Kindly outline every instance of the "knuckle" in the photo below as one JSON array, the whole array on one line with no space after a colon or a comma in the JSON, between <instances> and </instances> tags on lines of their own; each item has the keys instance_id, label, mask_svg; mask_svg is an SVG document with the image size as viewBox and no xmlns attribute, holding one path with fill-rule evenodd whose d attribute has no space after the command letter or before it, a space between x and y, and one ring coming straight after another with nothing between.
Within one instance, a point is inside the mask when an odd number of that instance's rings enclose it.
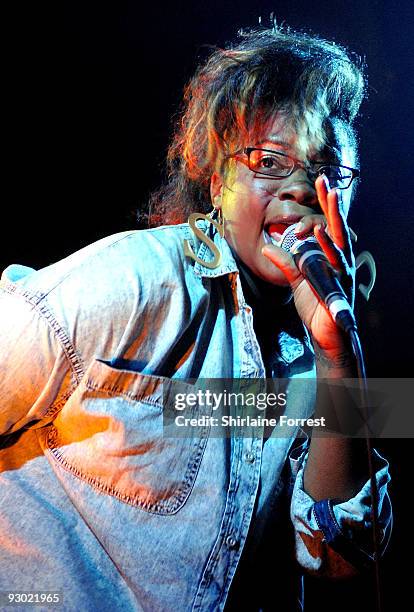
<instances>
[{"instance_id":1,"label":"knuckle","mask_svg":"<svg viewBox=\"0 0 414 612\"><path fill-rule=\"evenodd\" d=\"M303 223L314 224L324 222L326 222L326 219L324 215L316 213L311 213L303 216L301 220Z\"/></svg>"}]
</instances>

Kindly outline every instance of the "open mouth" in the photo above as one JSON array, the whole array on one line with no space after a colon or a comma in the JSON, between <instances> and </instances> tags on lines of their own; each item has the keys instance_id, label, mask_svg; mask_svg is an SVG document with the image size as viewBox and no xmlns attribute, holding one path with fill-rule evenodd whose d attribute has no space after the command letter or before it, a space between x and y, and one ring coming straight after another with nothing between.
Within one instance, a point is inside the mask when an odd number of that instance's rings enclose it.
<instances>
[{"instance_id":1,"label":"open mouth","mask_svg":"<svg viewBox=\"0 0 414 612\"><path fill-rule=\"evenodd\" d=\"M264 228L263 233L265 243L272 244L276 246L280 246L280 243L283 235L286 230L293 223L271 223Z\"/></svg>"}]
</instances>

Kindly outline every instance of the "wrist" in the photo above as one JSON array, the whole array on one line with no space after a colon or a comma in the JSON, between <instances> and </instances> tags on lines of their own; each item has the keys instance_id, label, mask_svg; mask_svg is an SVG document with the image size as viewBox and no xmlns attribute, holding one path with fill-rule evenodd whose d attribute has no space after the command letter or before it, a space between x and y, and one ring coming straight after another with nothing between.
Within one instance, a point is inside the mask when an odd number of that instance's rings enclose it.
<instances>
[{"instance_id":1,"label":"wrist","mask_svg":"<svg viewBox=\"0 0 414 612\"><path fill-rule=\"evenodd\" d=\"M315 358L318 375L330 377L336 374L339 376L352 378L356 376L357 374L355 359L352 349L351 343L344 341L342 345L334 349L323 349L313 340L313 346L315 354Z\"/></svg>"}]
</instances>

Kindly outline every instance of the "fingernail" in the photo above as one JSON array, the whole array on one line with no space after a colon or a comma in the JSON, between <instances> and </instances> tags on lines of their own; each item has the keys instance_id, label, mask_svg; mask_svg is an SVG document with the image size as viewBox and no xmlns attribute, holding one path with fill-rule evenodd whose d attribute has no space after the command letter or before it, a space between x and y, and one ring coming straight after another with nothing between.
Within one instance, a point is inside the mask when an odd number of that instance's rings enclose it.
<instances>
[{"instance_id":1,"label":"fingernail","mask_svg":"<svg viewBox=\"0 0 414 612\"><path fill-rule=\"evenodd\" d=\"M298 222L294 230L294 232L295 234L303 232L304 226L303 222Z\"/></svg>"}]
</instances>

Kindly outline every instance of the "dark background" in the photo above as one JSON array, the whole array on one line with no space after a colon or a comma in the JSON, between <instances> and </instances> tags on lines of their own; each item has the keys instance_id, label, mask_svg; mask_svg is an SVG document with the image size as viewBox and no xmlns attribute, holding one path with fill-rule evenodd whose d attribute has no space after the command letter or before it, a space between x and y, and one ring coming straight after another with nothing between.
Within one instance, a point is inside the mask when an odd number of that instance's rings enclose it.
<instances>
[{"instance_id":1,"label":"dark background","mask_svg":"<svg viewBox=\"0 0 414 612\"><path fill-rule=\"evenodd\" d=\"M360 123L362 179L349 222L359 237L355 253L369 249L377 261L378 279L368 305L360 295L357 308L370 377L412 377L413 249L413 133L411 117L414 111L413 72L414 37L412 1L337 0L313 2L301 0L264 1L228 0L157 2L101 2L71 0L43 6L25 0L10 7L6 21L9 38L6 48L3 92L5 136L5 149L0 270L10 263L21 263L39 269L104 236L136 227L135 210L145 205L149 194L159 183L167 142L185 83L206 53L205 44L223 44L233 38L239 27L256 25L260 16L265 24L273 10L278 23L314 32L346 45L367 59L370 97L363 105ZM409 512L411 481L410 458L413 440L383 440L376 445L392 460L395 534L382 564L385 599L389 610L400 597L409 597L410 576L402 556L412 543ZM349 583L328 584L308 579L308 610L371 610L368 577ZM275 611L279 585L275 576ZM413 410L414 400L406 408Z\"/></svg>"}]
</instances>

